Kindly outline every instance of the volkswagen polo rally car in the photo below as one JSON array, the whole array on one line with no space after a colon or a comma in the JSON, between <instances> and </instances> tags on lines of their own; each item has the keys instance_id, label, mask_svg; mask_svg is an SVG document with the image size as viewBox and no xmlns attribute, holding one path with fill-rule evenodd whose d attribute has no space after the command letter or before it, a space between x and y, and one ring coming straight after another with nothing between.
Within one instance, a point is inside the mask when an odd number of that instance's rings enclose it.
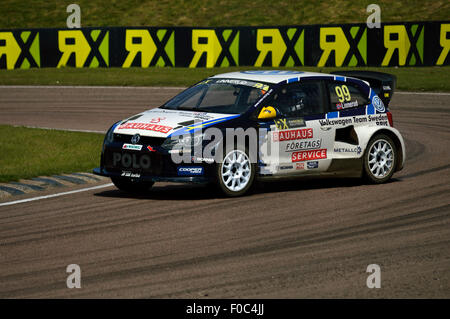
<instances>
[{"instance_id":1,"label":"volkswagen polo rally car","mask_svg":"<svg viewBox=\"0 0 450 319\"><path fill-rule=\"evenodd\" d=\"M148 190L154 183L160 181L214 183L228 196L238 196L248 192L255 180L309 176L338 176L361 177L372 183L383 183L390 179L395 172L401 170L405 161L405 148L403 138L393 124L393 119L388 107L395 85L395 77L384 73L363 71L329 74L294 71L244 71L214 75L188 88L161 106L141 113L115 123L106 133L101 156L100 167L94 169L94 173L109 177L119 189L129 192L140 192Z\"/></svg>"}]
</instances>

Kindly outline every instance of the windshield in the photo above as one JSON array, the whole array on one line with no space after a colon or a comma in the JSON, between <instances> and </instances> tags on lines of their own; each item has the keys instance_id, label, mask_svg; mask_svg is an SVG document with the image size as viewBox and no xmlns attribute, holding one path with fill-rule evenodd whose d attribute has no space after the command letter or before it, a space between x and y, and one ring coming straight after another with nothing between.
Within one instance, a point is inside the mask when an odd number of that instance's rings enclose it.
<instances>
[{"instance_id":1,"label":"windshield","mask_svg":"<svg viewBox=\"0 0 450 319\"><path fill-rule=\"evenodd\" d=\"M245 80L225 79L208 79L182 92L166 103L162 108L184 110L190 110L219 113L232 114L242 114L257 102L261 96L265 94L270 88L268 84L249 81Z\"/></svg>"}]
</instances>

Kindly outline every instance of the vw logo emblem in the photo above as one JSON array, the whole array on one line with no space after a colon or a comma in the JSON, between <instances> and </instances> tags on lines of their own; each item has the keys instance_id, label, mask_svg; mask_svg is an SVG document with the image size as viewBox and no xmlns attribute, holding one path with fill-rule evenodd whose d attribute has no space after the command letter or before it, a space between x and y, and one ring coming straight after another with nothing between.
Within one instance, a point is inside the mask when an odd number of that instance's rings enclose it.
<instances>
[{"instance_id":1,"label":"vw logo emblem","mask_svg":"<svg viewBox=\"0 0 450 319\"><path fill-rule=\"evenodd\" d=\"M377 111L381 112L385 112L385 107L382 101L378 96L374 96L372 101L373 105Z\"/></svg>"},{"instance_id":2,"label":"vw logo emblem","mask_svg":"<svg viewBox=\"0 0 450 319\"><path fill-rule=\"evenodd\" d=\"M140 139L140 135L138 134L134 134L136 135L133 135L131 139L131 143L134 144L138 143Z\"/></svg>"}]
</instances>

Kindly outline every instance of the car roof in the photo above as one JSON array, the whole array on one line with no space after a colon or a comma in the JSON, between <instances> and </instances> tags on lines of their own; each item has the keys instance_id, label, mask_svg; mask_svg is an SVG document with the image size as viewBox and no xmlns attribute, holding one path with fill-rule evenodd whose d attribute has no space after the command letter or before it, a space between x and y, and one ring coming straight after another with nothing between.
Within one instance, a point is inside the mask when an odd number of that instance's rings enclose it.
<instances>
[{"instance_id":1,"label":"car roof","mask_svg":"<svg viewBox=\"0 0 450 319\"><path fill-rule=\"evenodd\" d=\"M323 77L329 75L330 77L334 77L334 75L324 74L326 73L306 72L301 71L279 70L251 70L245 71L234 72L219 74L213 76L210 78L219 78L236 79L253 81L260 82L274 83L278 83L289 80L294 78L297 80L303 77Z\"/></svg>"}]
</instances>

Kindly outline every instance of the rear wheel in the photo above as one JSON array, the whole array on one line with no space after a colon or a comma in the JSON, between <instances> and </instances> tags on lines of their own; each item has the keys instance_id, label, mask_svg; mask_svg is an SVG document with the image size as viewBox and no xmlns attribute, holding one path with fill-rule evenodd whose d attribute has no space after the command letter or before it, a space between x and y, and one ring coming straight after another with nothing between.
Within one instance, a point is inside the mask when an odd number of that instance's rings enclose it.
<instances>
[{"instance_id":1,"label":"rear wheel","mask_svg":"<svg viewBox=\"0 0 450 319\"><path fill-rule=\"evenodd\" d=\"M137 181L135 180L116 177L111 177L111 179L113 183L116 187L122 191L129 193L140 194L147 192L153 186L154 182L142 181Z\"/></svg>"},{"instance_id":2,"label":"rear wheel","mask_svg":"<svg viewBox=\"0 0 450 319\"><path fill-rule=\"evenodd\" d=\"M369 182L376 183L383 183L391 178L395 170L397 159L397 150L394 143L390 137L384 134L377 134L370 140L364 156L364 169L366 178Z\"/></svg>"},{"instance_id":3,"label":"rear wheel","mask_svg":"<svg viewBox=\"0 0 450 319\"><path fill-rule=\"evenodd\" d=\"M256 166L251 163L247 150L235 149L226 153L222 162L217 164L217 183L222 192L231 197L240 196L246 193L252 186L256 170Z\"/></svg>"}]
</instances>

